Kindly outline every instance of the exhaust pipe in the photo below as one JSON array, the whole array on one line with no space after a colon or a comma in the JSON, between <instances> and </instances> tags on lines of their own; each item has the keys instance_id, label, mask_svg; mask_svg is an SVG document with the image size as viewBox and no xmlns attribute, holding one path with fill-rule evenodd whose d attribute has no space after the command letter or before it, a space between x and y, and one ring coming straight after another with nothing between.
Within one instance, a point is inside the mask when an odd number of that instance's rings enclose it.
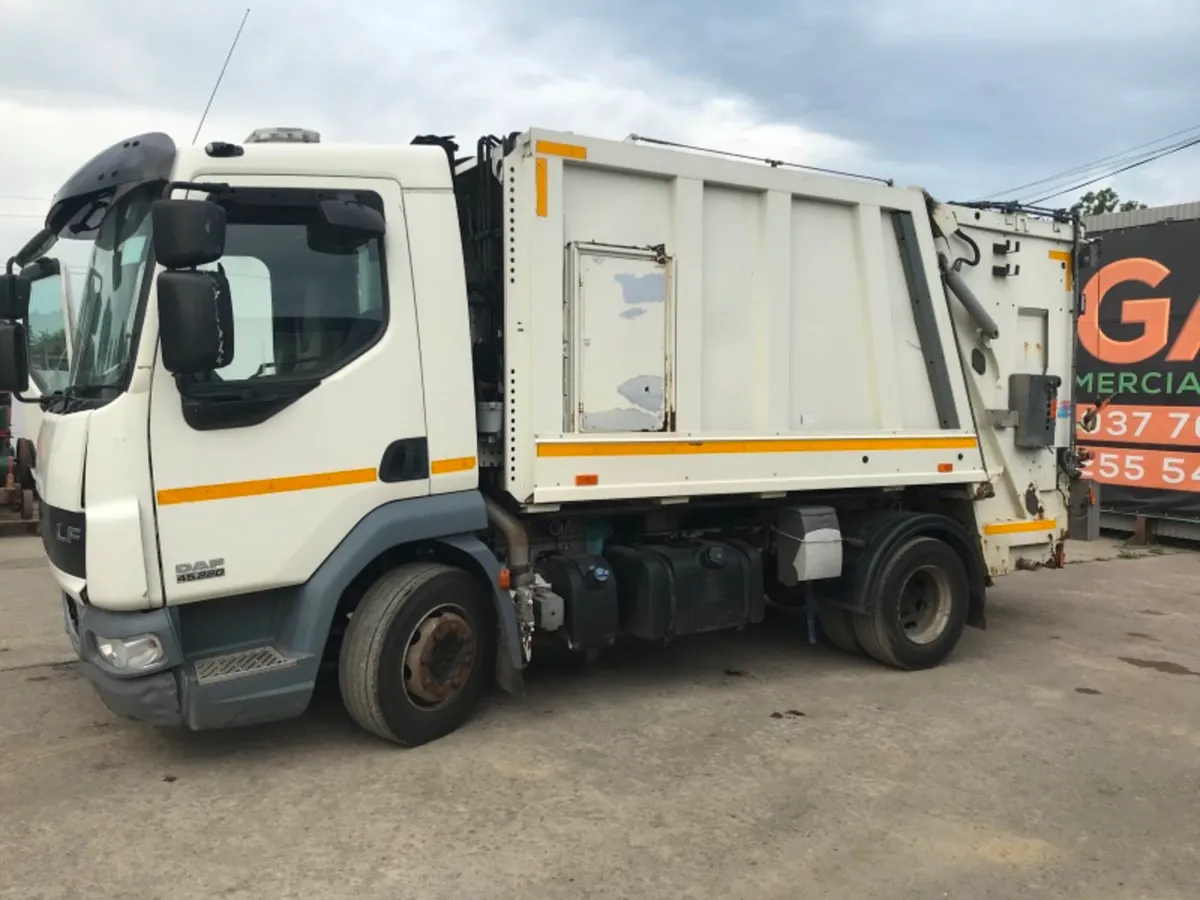
<instances>
[{"instance_id":1,"label":"exhaust pipe","mask_svg":"<svg viewBox=\"0 0 1200 900\"><path fill-rule=\"evenodd\" d=\"M507 545L508 567L512 576L512 583L514 588L533 583L534 579L528 535L522 523L495 500L485 496L484 501L489 521L504 537Z\"/></svg>"},{"instance_id":2,"label":"exhaust pipe","mask_svg":"<svg viewBox=\"0 0 1200 900\"><path fill-rule=\"evenodd\" d=\"M492 526L504 536L507 546L508 566L511 576L511 585L525 662L529 662L532 651L532 639L535 627L534 598L535 575L533 569L528 535L522 523L495 500L485 496L484 501L488 519Z\"/></svg>"}]
</instances>

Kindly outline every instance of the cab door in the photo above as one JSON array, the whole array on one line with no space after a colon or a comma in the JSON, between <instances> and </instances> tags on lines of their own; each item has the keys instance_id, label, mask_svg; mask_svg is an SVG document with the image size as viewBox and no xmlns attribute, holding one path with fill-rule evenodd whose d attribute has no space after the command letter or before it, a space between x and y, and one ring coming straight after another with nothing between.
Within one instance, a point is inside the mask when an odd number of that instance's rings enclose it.
<instances>
[{"instance_id":1,"label":"cab door","mask_svg":"<svg viewBox=\"0 0 1200 900\"><path fill-rule=\"evenodd\" d=\"M234 312L233 356L228 366L193 382L167 374L157 359L151 378L150 447L166 602L179 603L303 583L362 518L384 503L430 493L421 367L403 198L399 184L386 179L219 177L235 189L222 200L228 215L226 250L218 265L228 284ZM332 192L347 192L384 213L386 235L353 246L320 225L316 202Z\"/></svg>"}]
</instances>

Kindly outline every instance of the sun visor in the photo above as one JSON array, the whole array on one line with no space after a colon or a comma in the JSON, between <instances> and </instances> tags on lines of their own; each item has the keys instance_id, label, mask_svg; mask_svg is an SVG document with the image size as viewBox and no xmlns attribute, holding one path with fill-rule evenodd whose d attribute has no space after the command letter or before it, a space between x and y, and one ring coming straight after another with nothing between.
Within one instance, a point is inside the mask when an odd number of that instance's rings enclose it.
<instances>
[{"instance_id":1,"label":"sun visor","mask_svg":"<svg viewBox=\"0 0 1200 900\"><path fill-rule=\"evenodd\" d=\"M168 135L161 133L148 133L121 141L98 154L75 173L56 194L45 223L47 228L62 238L75 239L89 239L93 237L107 207L131 188L148 182L168 179L176 154L176 146Z\"/></svg>"}]
</instances>

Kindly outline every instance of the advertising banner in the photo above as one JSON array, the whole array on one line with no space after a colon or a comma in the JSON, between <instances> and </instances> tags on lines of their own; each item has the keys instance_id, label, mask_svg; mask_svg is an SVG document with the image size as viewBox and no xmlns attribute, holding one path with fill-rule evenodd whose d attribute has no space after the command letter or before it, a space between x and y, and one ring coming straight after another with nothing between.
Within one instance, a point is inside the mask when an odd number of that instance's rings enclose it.
<instances>
[{"instance_id":1,"label":"advertising banner","mask_svg":"<svg viewBox=\"0 0 1200 900\"><path fill-rule=\"evenodd\" d=\"M1200 520L1200 302L1200 219L1163 222L1092 234L1101 241L1093 266L1079 273L1084 282L1084 311L1079 321L1079 348L1076 377L1076 416L1079 444L1093 452L1085 473L1104 486L1100 496L1103 508L1122 513Z\"/></svg>"}]
</instances>

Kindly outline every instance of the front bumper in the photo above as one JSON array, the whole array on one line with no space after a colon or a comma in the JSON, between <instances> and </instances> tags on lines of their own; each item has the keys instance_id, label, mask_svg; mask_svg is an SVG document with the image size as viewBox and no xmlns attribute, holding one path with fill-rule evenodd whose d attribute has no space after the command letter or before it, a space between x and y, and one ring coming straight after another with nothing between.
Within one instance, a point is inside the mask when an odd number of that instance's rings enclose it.
<instances>
[{"instance_id":1,"label":"front bumper","mask_svg":"<svg viewBox=\"0 0 1200 900\"><path fill-rule=\"evenodd\" d=\"M183 724L178 676L182 656L168 615L154 615L157 611L135 614L112 613L78 603L65 593L62 597L65 630L83 666L84 673L108 708L118 715L157 725L170 726ZM96 636L120 637L153 632L162 641L166 652L158 670L145 674L133 674L116 670L101 658L96 647Z\"/></svg>"},{"instance_id":2,"label":"front bumper","mask_svg":"<svg viewBox=\"0 0 1200 900\"><path fill-rule=\"evenodd\" d=\"M186 657L178 634L177 619L170 608L136 612L112 612L77 603L69 595L63 594L64 625L86 676L106 706L116 715L158 726L185 726L193 730L209 730L264 723L298 716L306 710L314 688L319 660L311 659L288 667L212 683L200 683L196 677L194 662ZM116 669L99 654L96 637L123 638L153 633L164 646L164 657L152 671L138 674Z\"/></svg>"}]
</instances>

